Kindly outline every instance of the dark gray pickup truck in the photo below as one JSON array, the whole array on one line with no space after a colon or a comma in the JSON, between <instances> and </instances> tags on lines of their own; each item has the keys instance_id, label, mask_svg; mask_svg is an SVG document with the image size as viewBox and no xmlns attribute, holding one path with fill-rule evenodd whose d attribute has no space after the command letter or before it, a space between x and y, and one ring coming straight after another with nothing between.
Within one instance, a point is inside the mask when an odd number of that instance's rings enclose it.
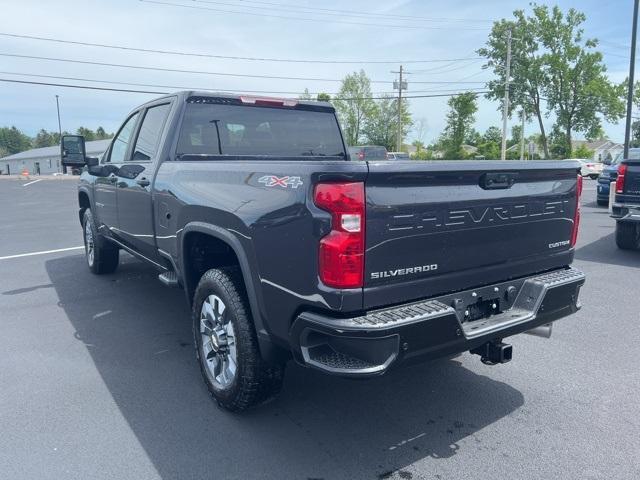
<instances>
[{"instance_id":1,"label":"dark gray pickup truck","mask_svg":"<svg viewBox=\"0 0 640 480\"><path fill-rule=\"evenodd\" d=\"M403 364L471 351L488 364L509 362L513 351L504 338L525 332L548 337L552 322L575 312L584 275L571 267L579 222L580 166L574 162L460 161L438 162L350 160L333 107L329 103L222 95L199 92L182 92L155 100L132 110L101 159L85 157L83 137L66 136L61 152L66 165L84 165L78 188L79 218L83 228L88 266L96 275L115 271L121 249L156 267L162 284L183 289L192 308L195 349L204 380L213 397L228 410L241 410L266 399L279 390L288 359L330 374L354 377L378 375Z\"/></svg>"},{"instance_id":2,"label":"dark gray pickup truck","mask_svg":"<svg viewBox=\"0 0 640 480\"><path fill-rule=\"evenodd\" d=\"M620 162L617 173L616 184L615 200L612 206L612 216L616 221L616 242L619 248L624 249L636 250L640 249L640 160L636 159L628 159Z\"/></svg>"}]
</instances>

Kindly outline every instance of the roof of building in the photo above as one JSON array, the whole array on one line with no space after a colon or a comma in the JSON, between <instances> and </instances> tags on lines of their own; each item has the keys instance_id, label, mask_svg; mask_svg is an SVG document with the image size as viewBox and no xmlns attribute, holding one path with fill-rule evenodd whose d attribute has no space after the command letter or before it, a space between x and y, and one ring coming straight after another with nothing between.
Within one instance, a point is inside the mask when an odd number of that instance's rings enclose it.
<instances>
[{"instance_id":1,"label":"roof of building","mask_svg":"<svg viewBox=\"0 0 640 480\"><path fill-rule=\"evenodd\" d=\"M576 148L580 146L584 146L590 150L598 150L604 148L602 147L606 147L609 149L619 147L617 148L622 148L622 145L612 141L608 139L597 140L592 142L585 140L576 140L572 141L572 147Z\"/></svg>"},{"instance_id":2,"label":"roof of building","mask_svg":"<svg viewBox=\"0 0 640 480\"><path fill-rule=\"evenodd\" d=\"M0 161L11 160L24 160L38 158L54 157L60 155L60 146L53 146L33 149L21 152L1 158ZM107 139L105 140L90 141L85 144L86 153L89 155L103 153L107 148L112 139Z\"/></svg>"}]
</instances>

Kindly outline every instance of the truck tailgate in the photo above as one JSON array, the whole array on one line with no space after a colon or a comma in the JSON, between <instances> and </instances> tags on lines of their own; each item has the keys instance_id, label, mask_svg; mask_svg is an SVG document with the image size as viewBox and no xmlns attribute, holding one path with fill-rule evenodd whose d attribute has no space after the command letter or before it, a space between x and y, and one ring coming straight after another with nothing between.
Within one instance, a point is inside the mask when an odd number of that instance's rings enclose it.
<instances>
[{"instance_id":1,"label":"truck tailgate","mask_svg":"<svg viewBox=\"0 0 640 480\"><path fill-rule=\"evenodd\" d=\"M573 249L570 244L575 216L578 162L454 161L450 162L389 162L370 163L366 186L367 202L364 307L368 308L430 296L501 281L568 265L573 258Z\"/></svg>"}]
</instances>

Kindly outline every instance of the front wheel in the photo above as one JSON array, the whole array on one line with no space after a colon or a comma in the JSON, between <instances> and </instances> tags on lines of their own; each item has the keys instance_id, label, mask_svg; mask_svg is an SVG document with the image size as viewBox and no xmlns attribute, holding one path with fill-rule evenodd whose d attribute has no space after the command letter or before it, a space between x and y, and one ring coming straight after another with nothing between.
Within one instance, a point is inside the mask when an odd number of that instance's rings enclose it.
<instances>
[{"instance_id":1,"label":"front wheel","mask_svg":"<svg viewBox=\"0 0 640 480\"><path fill-rule=\"evenodd\" d=\"M119 262L119 248L106 244L107 241L102 238L98 232L91 210L87 209L84 213L83 220L83 231L86 261L91 272L98 275L112 273L116 270Z\"/></svg>"},{"instance_id":2,"label":"front wheel","mask_svg":"<svg viewBox=\"0 0 640 480\"><path fill-rule=\"evenodd\" d=\"M640 248L640 225L635 223L625 222L616 222L616 244L621 249L628 250L632 250Z\"/></svg>"},{"instance_id":3,"label":"front wheel","mask_svg":"<svg viewBox=\"0 0 640 480\"><path fill-rule=\"evenodd\" d=\"M221 407L231 411L240 411L263 402L278 393L282 384L284 365L272 365L265 362L260 353L255 329L250 314L240 273L237 268L210 269L202 276L195 293L193 307L193 331L196 354L204 381L210 393Z\"/></svg>"}]
</instances>

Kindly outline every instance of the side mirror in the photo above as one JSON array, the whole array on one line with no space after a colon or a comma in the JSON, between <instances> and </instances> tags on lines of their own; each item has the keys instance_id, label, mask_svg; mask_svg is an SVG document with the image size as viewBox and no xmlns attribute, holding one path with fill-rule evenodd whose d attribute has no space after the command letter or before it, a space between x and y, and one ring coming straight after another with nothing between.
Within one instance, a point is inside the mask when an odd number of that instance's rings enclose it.
<instances>
[{"instance_id":1,"label":"side mirror","mask_svg":"<svg viewBox=\"0 0 640 480\"><path fill-rule=\"evenodd\" d=\"M83 136L75 135L64 135L61 139L61 157L62 165L73 167L83 167L86 163L85 141Z\"/></svg>"}]
</instances>

